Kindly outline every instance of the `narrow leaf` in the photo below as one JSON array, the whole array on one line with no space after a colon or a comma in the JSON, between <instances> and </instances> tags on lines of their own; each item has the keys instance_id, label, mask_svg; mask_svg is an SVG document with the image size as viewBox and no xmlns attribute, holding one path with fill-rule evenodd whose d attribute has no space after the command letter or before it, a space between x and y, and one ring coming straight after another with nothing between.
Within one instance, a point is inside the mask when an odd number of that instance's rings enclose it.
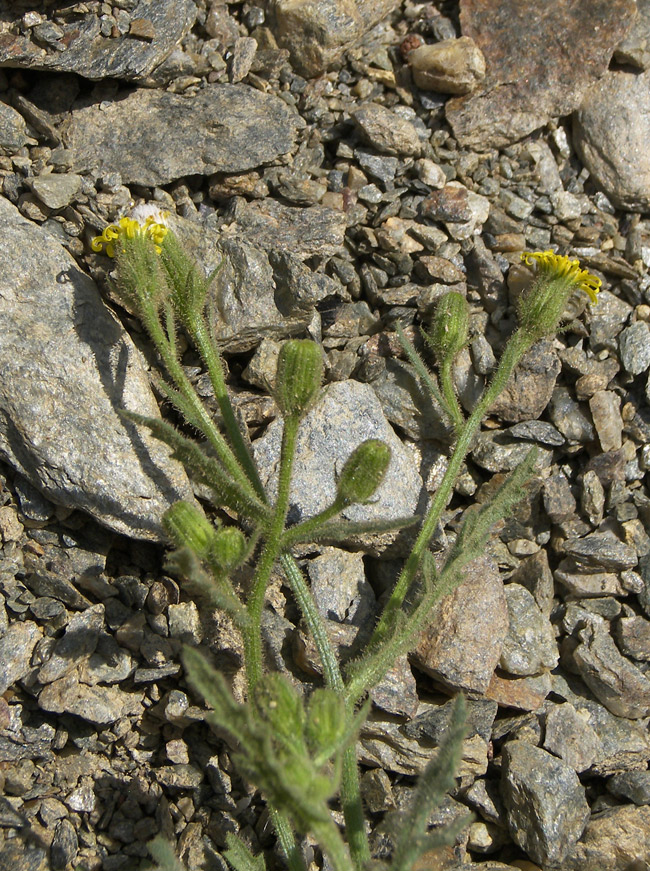
<instances>
[{"instance_id":1,"label":"narrow leaf","mask_svg":"<svg viewBox=\"0 0 650 871\"><path fill-rule=\"evenodd\" d=\"M254 855L245 843L238 837L229 832L226 835L227 848L223 853L225 858L235 871L266 871L266 863L263 854Z\"/></svg>"},{"instance_id":2,"label":"narrow leaf","mask_svg":"<svg viewBox=\"0 0 650 871\"><path fill-rule=\"evenodd\" d=\"M380 534L404 529L414 525L421 519L417 516L411 516L391 519L364 521L354 521L340 520L325 522L318 529L310 528L306 529L304 536L300 533L302 524L291 527L285 535L286 547L304 541L310 542L327 541L341 542L353 536L371 534Z\"/></svg>"},{"instance_id":3,"label":"narrow leaf","mask_svg":"<svg viewBox=\"0 0 650 871\"><path fill-rule=\"evenodd\" d=\"M440 804L446 793L455 784L455 775L462 757L463 743L465 732L465 705L463 697L459 695L456 699L447 730L434 759L429 762L419 779L410 808L402 817L400 831L393 854L392 870L397 871L409 871L418 857L428 845L423 837L426 833L428 818L432 810Z\"/></svg>"},{"instance_id":4,"label":"narrow leaf","mask_svg":"<svg viewBox=\"0 0 650 871\"><path fill-rule=\"evenodd\" d=\"M206 454L196 442L185 437L169 423L161 419L147 417L123 410L122 414L130 420L147 427L155 437L166 444L171 448L173 457L181 462L190 476L195 480L206 485L214 491L221 505L227 506L251 519L260 521L266 519L267 511L261 502L248 494L235 482L231 479L218 461Z\"/></svg>"},{"instance_id":5,"label":"narrow leaf","mask_svg":"<svg viewBox=\"0 0 650 871\"><path fill-rule=\"evenodd\" d=\"M176 856L171 846L166 839L159 835L147 844L148 849L151 856L157 864L160 871L185 871L184 867Z\"/></svg>"}]
</instances>

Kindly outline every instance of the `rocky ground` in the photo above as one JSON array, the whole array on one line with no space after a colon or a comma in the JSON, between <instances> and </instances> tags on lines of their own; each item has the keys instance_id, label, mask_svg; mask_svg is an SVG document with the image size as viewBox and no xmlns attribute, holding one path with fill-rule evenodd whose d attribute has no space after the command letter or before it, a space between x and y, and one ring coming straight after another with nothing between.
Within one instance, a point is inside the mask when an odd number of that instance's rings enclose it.
<instances>
[{"instance_id":1,"label":"rocky ground","mask_svg":"<svg viewBox=\"0 0 650 871\"><path fill-rule=\"evenodd\" d=\"M432 826L475 812L454 848L427 856L422 869L640 871L650 868L650 491L650 222L650 0L555 0L538 13L524 0L261 2L185 0L89 0L0 3L0 590L0 868L129 871L148 867L147 841L160 831L173 840L190 870L226 871L220 851L230 830L272 853L275 841L260 799L231 766L228 747L207 728L203 703L186 685L178 653L182 642L203 646L240 686L240 643L220 615L201 613L164 566L160 515L177 497L192 497L188 478L159 445L124 424L119 408L157 413L149 375L157 367L138 324L111 296L108 258L90 253L89 240L136 203L152 201L170 212L170 224L210 269L226 257L214 291L215 328L227 357L236 403L250 429L260 464L270 477L278 454L278 422L270 392L279 340L304 334L322 342L327 358L327 387L305 425L291 506L296 518L322 508L332 493L333 473L363 437L383 437L393 448L393 467L370 515L398 516L422 510L445 470L451 433L437 409L425 400L392 332L399 320L415 340L439 296L452 287L470 301L472 339L456 370L462 405L471 409L514 324L513 301L525 281L520 252L552 248L573 255L604 280L597 306L578 299L566 332L533 348L477 438L435 541L439 551L452 543L465 509L482 500L535 443L540 457L526 504L495 532L487 554L468 569L466 583L442 605L430 628L375 692L373 712L358 745L375 855L388 851L382 815L402 805L439 742L452 694L461 689L469 698L469 726L457 788L431 817ZM376 539L302 551L303 566L342 651L368 626L406 551L404 540ZM279 578L264 614L269 661L303 681L317 680L317 662ZM183 360L208 405L214 397L190 349Z\"/></svg>"}]
</instances>

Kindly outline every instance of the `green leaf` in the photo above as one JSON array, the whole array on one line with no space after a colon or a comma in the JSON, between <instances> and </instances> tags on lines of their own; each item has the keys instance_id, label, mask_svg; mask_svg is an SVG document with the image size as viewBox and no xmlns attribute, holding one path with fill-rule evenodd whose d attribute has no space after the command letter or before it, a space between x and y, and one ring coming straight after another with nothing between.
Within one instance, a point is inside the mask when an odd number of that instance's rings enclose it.
<instances>
[{"instance_id":1,"label":"green leaf","mask_svg":"<svg viewBox=\"0 0 650 871\"><path fill-rule=\"evenodd\" d=\"M185 437L169 423L159 418L150 418L131 412L123 411L122 414L130 420L147 427L155 437L169 446L172 450L172 456L181 462L190 476L195 480L206 485L213 490L217 497L218 504L228 507L253 520L266 520L267 511L264 505L256 499L250 496L235 482L231 479L218 461L206 455L197 443Z\"/></svg>"},{"instance_id":2,"label":"green leaf","mask_svg":"<svg viewBox=\"0 0 650 871\"><path fill-rule=\"evenodd\" d=\"M345 541L351 537L372 534L379 534L401 530L417 524L421 518L417 516L389 519L382 519L366 521L351 521L345 520L327 521L316 529L307 527L303 536L301 532L302 523L290 528L285 535L286 548L303 541L310 542L330 541L335 542ZM310 521L304 521L306 525Z\"/></svg>"},{"instance_id":3,"label":"green leaf","mask_svg":"<svg viewBox=\"0 0 650 871\"><path fill-rule=\"evenodd\" d=\"M158 865L159 871L185 871L184 867L176 856L171 846L165 838L159 835L147 844L149 852L154 860Z\"/></svg>"},{"instance_id":4,"label":"green leaf","mask_svg":"<svg viewBox=\"0 0 650 871\"><path fill-rule=\"evenodd\" d=\"M461 761L465 731L465 705L463 697L459 694L455 701L447 730L435 756L428 764L419 779L409 810L400 817L400 831L394 848L391 868L395 871L410 871L414 863L423 852L430 848L432 839L426 834L428 817L433 809L439 806L448 790L455 786L455 775ZM444 832L445 836L454 838L450 832Z\"/></svg>"},{"instance_id":5,"label":"green leaf","mask_svg":"<svg viewBox=\"0 0 650 871\"><path fill-rule=\"evenodd\" d=\"M241 631L249 624L248 612L235 592L227 576L214 577L205 570L194 553L187 548L183 548L169 554L166 563L166 569L185 579L186 584L196 597L205 601L207 605L222 610L230 616Z\"/></svg>"},{"instance_id":6,"label":"green leaf","mask_svg":"<svg viewBox=\"0 0 650 871\"><path fill-rule=\"evenodd\" d=\"M235 871L266 871L266 863L263 854L254 855L245 843L238 837L229 832L226 835L227 850L223 851L223 855Z\"/></svg>"},{"instance_id":7,"label":"green leaf","mask_svg":"<svg viewBox=\"0 0 650 871\"><path fill-rule=\"evenodd\" d=\"M306 753L303 737L305 722L305 713L302 700L286 676L276 672L264 675L255 687L254 700L257 711L262 720L271 727L273 738L284 744L286 748L295 753Z\"/></svg>"}]
</instances>

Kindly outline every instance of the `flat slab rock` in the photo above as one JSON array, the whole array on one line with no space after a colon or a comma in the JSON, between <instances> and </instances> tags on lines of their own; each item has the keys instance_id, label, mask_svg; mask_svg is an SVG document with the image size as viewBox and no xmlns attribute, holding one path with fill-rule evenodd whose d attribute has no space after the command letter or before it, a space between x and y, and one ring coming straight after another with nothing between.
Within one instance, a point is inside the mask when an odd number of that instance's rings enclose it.
<instances>
[{"instance_id":1,"label":"flat slab rock","mask_svg":"<svg viewBox=\"0 0 650 871\"><path fill-rule=\"evenodd\" d=\"M112 530L139 538L162 539L161 516L177 499L192 498L190 485L182 467L170 460L167 448L124 420L118 412L123 407L152 417L159 414L142 358L118 321L104 305L94 282L80 270L68 252L47 232L21 216L17 209L4 198L0 198L0 331L0 454L53 502L86 511Z\"/></svg>"},{"instance_id":2,"label":"flat slab rock","mask_svg":"<svg viewBox=\"0 0 650 871\"><path fill-rule=\"evenodd\" d=\"M355 522L413 516L423 484L412 455L399 440L384 416L376 395L370 386L353 380L331 383L323 392L319 400L304 419L299 430L290 495L289 520L293 523L299 522L326 508L335 498L336 475L355 448L367 438L379 438L387 443L392 453L391 462L383 482L367 505L352 505L340 515ZM283 423L278 419L270 425L264 435L253 444L254 451L263 484L276 486ZM377 554L395 541L396 534L392 532L363 537L363 545Z\"/></svg>"},{"instance_id":3,"label":"flat slab rock","mask_svg":"<svg viewBox=\"0 0 650 871\"><path fill-rule=\"evenodd\" d=\"M515 142L555 117L569 114L578 107L587 88L605 72L615 48L626 34L636 16L635 0L591 0L586 15L584 5L573 0L561 0L544 6L544 14L532 14L530 5L516 0L460 0L462 35L471 37L482 51L486 61L486 77L478 88L469 95L451 99L446 105L446 116L461 146L483 150Z\"/></svg>"},{"instance_id":4,"label":"flat slab rock","mask_svg":"<svg viewBox=\"0 0 650 871\"><path fill-rule=\"evenodd\" d=\"M70 149L72 167L76 172L96 168L108 172L119 172L124 183L148 186L164 185L185 175L241 172L269 163L292 149L298 128L304 126L302 119L279 98L245 85L224 85L208 85L191 98L157 90L137 90L107 104L103 103L75 109L62 132L66 145Z\"/></svg>"},{"instance_id":5,"label":"flat slab rock","mask_svg":"<svg viewBox=\"0 0 650 871\"><path fill-rule=\"evenodd\" d=\"M196 17L196 7L192 0L140 0L130 13L130 27L126 34L104 36L101 31L102 24L97 12L78 9L85 4L76 4L74 17L64 16L64 9L58 9L38 25L23 30L21 22L25 7L10 0L1 0L0 15L4 32L0 34L0 67L13 67L61 72L73 72L92 80L112 77L133 80L144 78L165 59L179 41L191 28ZM33 8L50 4L31 4Z\"/></svg>"}]
</instances>

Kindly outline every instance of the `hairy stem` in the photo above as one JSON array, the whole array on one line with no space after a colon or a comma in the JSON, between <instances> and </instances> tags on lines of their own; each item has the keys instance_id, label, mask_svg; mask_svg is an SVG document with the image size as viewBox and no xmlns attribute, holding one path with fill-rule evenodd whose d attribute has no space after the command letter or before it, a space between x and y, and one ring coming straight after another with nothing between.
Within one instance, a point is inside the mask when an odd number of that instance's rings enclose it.
<instances>
[{"instance_id":1,"label":"hairy stem","mask_svg":"<svg viewBox=\"0 0 650 871\"><path fill-rule=\"evenodd\" d=\"M464 460L471 446L473 439L490 407L504 388L514 369L522 357L531 346L531 338L519 328L512 336L507 345L493 379L484 391L478 403L464 426L456 444L443 479L433 499L415 543L375 629L369 644L371 646L379 645L391 632L396 617L402 606L404 600L415 579L425 552L435 531L438 522L448 502Z\"/></svg>"},{"instance_id":2,"label":"hairy stem","mask_svg":"<svg viewBox=\"0 0 650 871\"><path fill-rule=\"evenodd\" d=\"M338 661L326 631L323 619L314 602L313 598L302 573L294 558L289 554L284 553L280 559L285 575L300 608L304 619L314 640L322 665L326 684L341 694L346 692ZM341 798L346 824L346 832L354 864L357 869L361 869L370 856L361 799L358 769L355 746L350 746L344 752L342 763Z\"/></svg>"}]
</instances>

